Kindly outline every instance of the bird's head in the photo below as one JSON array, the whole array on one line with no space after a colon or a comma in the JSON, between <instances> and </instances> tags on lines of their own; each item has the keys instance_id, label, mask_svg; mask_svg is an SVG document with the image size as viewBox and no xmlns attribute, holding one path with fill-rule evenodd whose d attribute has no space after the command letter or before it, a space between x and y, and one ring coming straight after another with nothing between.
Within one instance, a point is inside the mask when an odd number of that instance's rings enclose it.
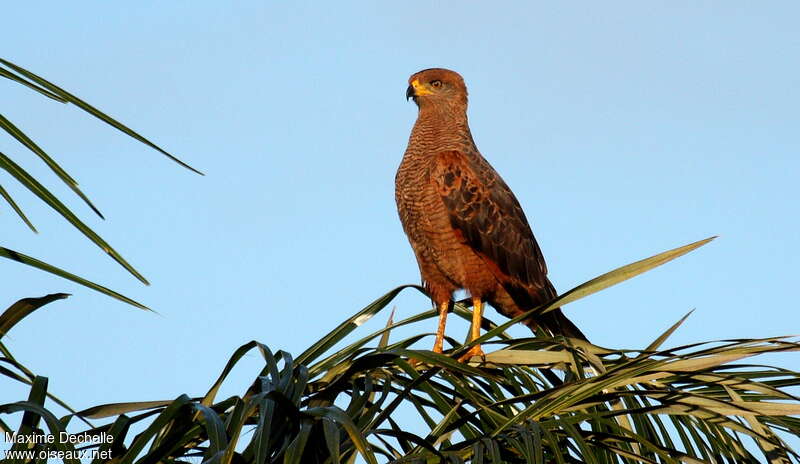
<instances>
[{"instance_id":1,"label":"bird's head","mask_svg":"<svg viewBox=\"0 0 800 464\"><path fill-rule=\"evenodd\" d=\"M467 101L467 90L463 79L457 72L441 68L432 68L420 71L412 75L409 79L409 86L406 93L407 99L413 98L416 104L422 109L429 106L462 106L466 109Z\"/></svg>"}]
</instances>

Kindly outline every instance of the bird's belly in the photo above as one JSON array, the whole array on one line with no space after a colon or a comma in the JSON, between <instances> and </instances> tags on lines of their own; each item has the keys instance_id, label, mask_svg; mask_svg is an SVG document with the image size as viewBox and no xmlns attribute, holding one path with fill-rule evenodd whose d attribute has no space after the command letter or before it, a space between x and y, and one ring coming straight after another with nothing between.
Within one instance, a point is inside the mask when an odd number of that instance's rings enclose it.
<instances>
[{"instance_id":1,"label":"bird's belly","mask_svg":"<svg viewBox=\"0 0 800 464\"><path fill-rule=\"evenodd\" d=\"M482 258L470 247L466 244L457 232L450 228L447 233L447 237L438 243L433 254L436 267L459 289L465 289L473 296L478 296L482 297L494 290L497 285L496 279Z\"/></svg>"},{"instance_id":2,"label":"bird's belly","mask_svg":"<svg viewBox=\"0 0 800 464\"><path fill-rule=\"evenodd\" d=\"M481 257L467 243L463 236L452 225L441 198L435 191L427 195L421 195L399 208L403 212L401 219L417 258L422 276L432 293L447 293L448 297L455 289L466 289L473 296L484 296L494 291L497 286L496 279Z\"/></svg>"}]
</instances>

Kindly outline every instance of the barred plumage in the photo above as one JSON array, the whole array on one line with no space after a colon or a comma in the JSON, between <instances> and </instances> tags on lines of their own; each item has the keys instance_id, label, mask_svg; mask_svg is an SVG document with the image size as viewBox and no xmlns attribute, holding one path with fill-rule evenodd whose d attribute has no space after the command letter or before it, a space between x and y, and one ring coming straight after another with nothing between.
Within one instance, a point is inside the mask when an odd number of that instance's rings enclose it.
<instances>
[{"instance_id":1,"label":"barred plumage","mask_svg":"<svg viewBox=\"0 0 800 464\"><path fill-rule=\"evenodd\" d=\"M520 204L502 178L480 154L472 138L467 119L467 90L461 75L445 69L434 68L421 71L411 76L407 96L413 97L419 108L419 113L396 177L396 200L401 221L416 256L424 284L439 307L445 309L456 289L467 289L480 310L480 302L487 301L503 315L513 317L555 297L557 293L548 278L544 259ZM539 326L551 333L586 339L582 332L557 309L526 323L532 330ZM441 351L441 333L434 350ZM444 329L444 319L440 323L440 332ZM473 323L473 335L478 332ZM471 354L481 354L479 348Z\"/></svg>"}]
</instances>

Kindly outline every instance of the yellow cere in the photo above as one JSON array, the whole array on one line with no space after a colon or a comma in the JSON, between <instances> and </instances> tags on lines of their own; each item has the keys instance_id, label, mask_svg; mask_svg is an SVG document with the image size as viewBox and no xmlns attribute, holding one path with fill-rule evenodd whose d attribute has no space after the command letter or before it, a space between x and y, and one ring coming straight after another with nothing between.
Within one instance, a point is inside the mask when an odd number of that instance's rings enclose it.
<instances>
[{"instance_id":1,"label":"yellow cere","mask_svg":"<svg viewBox=\"0 0 800 464\"><path fill-rule=\"evenodd\" d=\"M411 82L411 86L414 88L416 97L417 96L421 96L428 95L433 93L428 87L420 83L418 79L416 79Z\"/></svg>"}]
</instances>

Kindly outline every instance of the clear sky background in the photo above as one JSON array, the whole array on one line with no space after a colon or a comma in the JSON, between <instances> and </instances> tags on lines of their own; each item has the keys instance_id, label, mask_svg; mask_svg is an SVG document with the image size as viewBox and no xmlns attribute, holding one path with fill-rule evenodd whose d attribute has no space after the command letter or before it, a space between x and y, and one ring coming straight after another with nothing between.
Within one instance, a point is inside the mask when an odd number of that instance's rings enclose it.
<instances>
[{"instance_id":1,"label":"clear sky background","mask_svg":"<svg viewBox=\"0 0 800 464\"><path fill-rule=\"evenodd\" d=\"M37 257L121 292L154 308L160 315L140 311L72 283L10 261L0 262L0 308L26 297L66 291L74 295L38 311L13 329L5 341L17 358L36 373L50 377L50 390L78 409L106 402L171 399L182 393L203 395L236 347L253 339L297 354L356 311L397 285L419 282L418 268L398 220L394 200L394 179L417 109L404 98L408 75L427 67L447 67L462 73L470 91L470 122L478 147L512 187L530 219L557 288L562 292L613 268L715 234L721 238L676 262L564 308L566 313L598 345L641 349L689 310L696 312L667 344L800 333L797 287L800 175L798 2L518 2L315 2L94 2L4 6L1 31L2 56L55 82L122 121L207 174L199 177L73 107L60 105L9 81L0 82L0 109L74 175L108 219L101 222L33 156L9 137L0 137L0 148L42 179L153 283L146 288L3 172L0 182L13 193L42 233L34 236L5 205L0 212L3 246ZM254 354L237 370L223 393L241 394L262 364ZM396 300L398 318L416 314L430 303L412 290ZM22 400L28 389L0 381L0 402ZM797 354L769 358L792 369L800 368ZM453 318L448 333L461 340L468 327ZM369 323L382 326L388 315L382 314ZM511 333L528 336L521 325Z\"/></svg>"}]
</instances>

